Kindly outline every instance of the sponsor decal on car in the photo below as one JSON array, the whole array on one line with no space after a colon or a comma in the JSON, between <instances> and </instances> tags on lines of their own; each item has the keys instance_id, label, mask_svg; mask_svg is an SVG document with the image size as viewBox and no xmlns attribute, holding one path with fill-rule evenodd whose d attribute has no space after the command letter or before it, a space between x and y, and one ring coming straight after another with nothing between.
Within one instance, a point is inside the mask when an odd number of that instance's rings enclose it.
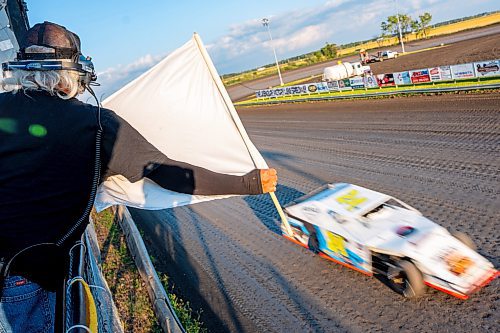
<instances>
[{"instance_id":1,"label":"sponsor decal on car","mask_svg":"<svg viewBox=\"0 0 500 333\"><path fill-rule=\"evenodd\" d=\"M449 271L458 276L459 276L465 273L468 268L472 265L472 260L469 258L463 255L456 252L453 252L444 257L444 261L447 263Z\"/></svg>"}]
</instances>

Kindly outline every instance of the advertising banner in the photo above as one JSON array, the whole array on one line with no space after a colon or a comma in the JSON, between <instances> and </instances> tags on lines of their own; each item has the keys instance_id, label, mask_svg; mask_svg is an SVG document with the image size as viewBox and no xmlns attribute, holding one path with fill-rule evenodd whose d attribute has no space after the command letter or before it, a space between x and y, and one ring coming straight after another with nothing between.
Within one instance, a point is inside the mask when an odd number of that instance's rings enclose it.
<instances>
[{"instance_id":1,"label":"advertising banner","mask_svg":"<svg viewBox=\"0 0 500 333\"><path fill-rule=\"evenodd\" d=\"M364 80L366 89L367 88L374 88L378 87L378 84L376 79L375 76L371 75L365 75Z\"/></svg>"},{"instance_id":2,"label":"advertising banner","mask_svg":"<svg viewBox=\"0 0 500 333\"><path fill-rule=\"evenodd\" d=\"M409 71L410 79L412 83L416 83L429 82L431 81L428 69L420 69L422 70Z\"/></svg>"},{"instance_id":3,"label":"advertising banner","mask_svg":"<svg viewBox=\"0 0 500 333\"><path fill-rule=\"evenodd\" d=\"M314 93L327 92L329 91L327 83L323 82L320 82L316 83L311 83L307 85L307 88L310 93Z\"/></svg>"},{"instance_id":4,"label":"advertising banner","mask_svg":"<svg viewBox=\"0 0 500 333\"><path fill-rule=\"evenodd\" d=\"M432 82L433 81L439 81L450 80L452 79L451 68L450 66L439 66L437 67L429 68L429 74Z\"/></svg>"},{"instance_id":5,"label":"advertising banner","mask_svg":"<svg viewBox=\"0 0 500 333\"><path fill-rule=\"evenodd\" d=\"M294 85L296 86L283 87L271 89L267 89L261 90L256 91L256 97L259 98L264 98L277 97L281 96L290 95L305 94L309 92L308 87L307 85Z\"/></svg>"},{"instance_id":6,"label":"advertising banner","mask_svg":"<svg viewBox=\"0 0 500 333\"><path fill-rule=\"evenodd\" d=\"M483 61L474 63L474 67L476 77L493 76L500 75L500 60L492 60L490 61Z\"/></svg>"},{"instance_id":7,"label":"advertising banner","mask_svg":"<svg viewBox=\"0 0 500 333\"><path fill-rule=\"evenodd\" d=\"M452 78L454 79L458 79L471 78L475 77L474 69L474 65L471 63L467 63L469 64L463 64L453 65L451 66Z\"/></svg>"},{"instance_id":8,"label":"advertising banner","mask_svg":"<svg viewBox=\"0 0 500 333\"><path fill-rule=\"evenodd\" d=\"M351 88L356 89L362 89L365 87L365 83L362 77L354 77L349 79Z\"/></svg>"},{"instance_id":9,"label":"advertising banner","mask_svg":"<svg viewBox=\"0 0 500 333\"><path fill-rule=\"evenodd\" d=\"M434 67L432 68L428 68L431 81L440 81L441 79L440 68L438 67Z\"/></svg>"},{"instance_id":10,"label":"advertising banner","mask_svg":"<svg viewBox=\"0 0 500 333\"><path fill-rule=\"evenodd\" d=\"M395 84L395 82L394 77L392 73L388 74L380 74L376 75L377 82L380 87L390 86L394 86Z\"/></svg>"},{"instance_id":11,"label":"advertising banner","mask_svg":"<svg viewBox=\"0 0 500 333\"><path fill-rule=\"evenodd\" d=\"M441 80L452 80L451 67L449 66L439 66Z\"/></svg>"},{"instance_id":12,"label":"advertising banner","mask_svg":"<svg viewBox=\"0 0 500 333\"><path fill-rule=\"evenodd\" d=\"M338 81L334 80L336 81L328 81L327 84L329 90L332 91L338 91L340 90L339 86Z\"/></svg>"},{"instance_id":13,"label":"advertising banner","mask_svg":"<svg viewBox=\"0 0 500 333\"><path fill-rule=\"evenodd\" d=\"M396 85L412 84L411 83L409 72L405 71L406 72L399 72L393 73L394 81Z\"/></svg>"},{"instance_id":14,"label":"advertising banner","mask_svg":"<svg viewBox=\"0 0 500 333\"><path fill-rule=\"evenodd\" d=\"M350 80L348 79L341 79L343 80L338 80L339 89L342 90L350 90L352 89L350 85Z\"/></svg>"}]
</instances>

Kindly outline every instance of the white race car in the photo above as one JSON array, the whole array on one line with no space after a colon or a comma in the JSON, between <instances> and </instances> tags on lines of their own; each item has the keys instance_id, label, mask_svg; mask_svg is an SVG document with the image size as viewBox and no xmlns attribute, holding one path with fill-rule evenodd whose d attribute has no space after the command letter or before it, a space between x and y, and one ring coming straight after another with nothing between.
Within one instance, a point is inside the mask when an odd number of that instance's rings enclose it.
<instances>
[{"instance_id":1,"label":"white race car","mask_svg":"<svg viewBox=\"0 0 500 333\"><path fill-rule=\"evenodd\" d=\"M467 299L469 294L484 286L497 277L499 273L489 261L475 251L474 245L468 236L462 233L451 234L445 229L425 217L416 209L393 197L352 184L340 183L327 185L312 193L296 200L284 209L293 234L289 234L286 227L282 225L283 235L290 240L312 250L321 256L368 275L379 274L385 276L394 290L407 297L417 297L425 293L426 285L462 299Z\"/></svg>"}]
</instances>

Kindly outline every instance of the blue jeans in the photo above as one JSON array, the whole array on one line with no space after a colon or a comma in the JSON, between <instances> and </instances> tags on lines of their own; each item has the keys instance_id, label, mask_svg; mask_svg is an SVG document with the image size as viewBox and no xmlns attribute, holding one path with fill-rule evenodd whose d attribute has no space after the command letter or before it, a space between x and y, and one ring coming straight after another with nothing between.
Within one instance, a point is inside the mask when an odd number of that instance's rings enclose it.
<instances>
[{"instance_id":1,"label":"blue jeans","mask_svg":"<svg viewBox=\"0 0 500 333\"><path fill-rule=\"evenodd\" d=\"M20 276L11 276L6 278L3 293L0 302L0 333L51 333L54 331L55 309L56 298L55 293L46 291L36 284L31 282Z\"/></svg>"}]
</instances>

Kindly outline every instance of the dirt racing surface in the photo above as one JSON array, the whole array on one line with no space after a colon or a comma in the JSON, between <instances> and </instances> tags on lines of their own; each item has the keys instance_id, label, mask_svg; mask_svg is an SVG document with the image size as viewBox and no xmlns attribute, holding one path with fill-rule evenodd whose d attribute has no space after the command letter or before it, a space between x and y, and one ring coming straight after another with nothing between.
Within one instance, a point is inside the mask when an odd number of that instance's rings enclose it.
<instances>
[{"instance_id":1,"label":"dirt racing surface","mask_svg":"<svg viewBox=\"0 0 500 333\"><path fill-rule=\"evenodd\" d=\"M420 52L410 54L399 57L395 59L385 60L382 62L369 64L372 70L376 74L380 74L417 69L433 67L443 65L451 65L486 60L494 60L500 58L500 34L486 36L467 40ZM392 50L399 50L398 46ZM412 44L419 44L417 42Z\"/></svg>"},{"instance_id":2,"label":"dirt racing surface","mask_svg":"<svg viewBox=\"0 0 500 333\"><path fill-rule=\"evenodd\" d=\"M149 249L158 263L157 268L169 272L175 289L182 292L194 308L203 307L202 319L212 332L500 332L500 283L499 278L464 302L434 289L418 300L408 300L397 294L376 278L366 276L326 260L280 237L279 217L268 195L249 197L239 197L156 212L133 211L133 215L145 235ZM343 101L240 109L240 115L250 136L270 165L278 169L279 181L277 195L282 205L328 182L349 182L390 194L421 210L423 214L448 229L466 232L474 239L480 253L499 267L500 263L500 172L500 93L477 95L451 95L372 100Z\"/></svg>"}]
</instances>

